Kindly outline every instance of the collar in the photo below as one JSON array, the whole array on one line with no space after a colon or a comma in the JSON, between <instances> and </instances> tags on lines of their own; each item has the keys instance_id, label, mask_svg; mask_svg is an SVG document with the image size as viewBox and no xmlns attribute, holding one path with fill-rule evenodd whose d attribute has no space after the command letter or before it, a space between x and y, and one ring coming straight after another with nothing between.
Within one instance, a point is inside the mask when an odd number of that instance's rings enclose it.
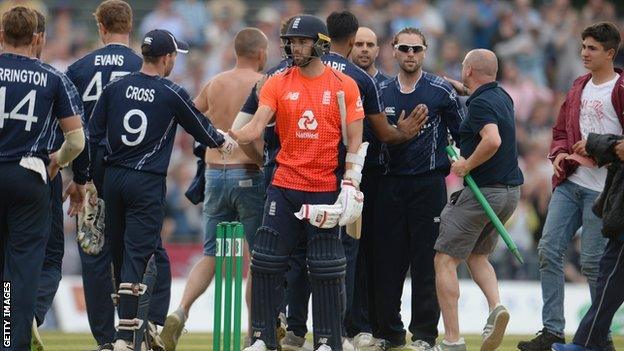
<instances>
[{"instance_id":1,"label":"collar","mask_svg":"<svg viewBox=\"0 0 624 351\"><path fill-rule=\"evenodd\" d=\"M396 77L397 87L400 93L405 94L409 94L413 93L420 82L425 75L426 74L424 70L421 70L421 74L420 75L411 88L411 90L407 91L403 91L402 88L403 86L400 80L400 72Z\"/></svg>"},{"instance_id":2,"label":"collar","mask_svg":"<svg viewBox=\"0 0 624 351\"><path fill-rule=\"evenodd\" d=\"M471 96L467 99L466 104L467 105L475 98L487 90L493 89L499 87L499 83L497 81L493 81L482 85L473 92Z\"/></svg>"},{"instance_id":3,"label":"collar","mask_svg":"<svg viewBox=\"0 0 624 351\"><path fill-rule=\"evenodd\" d=\"M16 59L29 60L31 60L36 61L37 59L35 58L17 54L5 52L6 53L0 53L0 55L5 56Z\"/></svg>"}]
</instances>

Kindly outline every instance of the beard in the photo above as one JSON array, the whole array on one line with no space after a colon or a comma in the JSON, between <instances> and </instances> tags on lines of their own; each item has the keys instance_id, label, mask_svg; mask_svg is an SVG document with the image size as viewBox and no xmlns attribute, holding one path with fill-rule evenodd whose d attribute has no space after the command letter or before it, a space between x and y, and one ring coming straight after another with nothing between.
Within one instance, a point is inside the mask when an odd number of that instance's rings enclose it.
<instances>
[{"instance_id":1,"label":"beard","mask_svg":"<svg viewBox=\"0 0 624 351\"><path fill-rule=\"evenodd\" d=\"M422 65L421 64L417 62L411 63L402 62L400 63L399 64L399 68L400 67L402 71L409 74L414 73L420 69Z\"/></svg>"}]
</instances>

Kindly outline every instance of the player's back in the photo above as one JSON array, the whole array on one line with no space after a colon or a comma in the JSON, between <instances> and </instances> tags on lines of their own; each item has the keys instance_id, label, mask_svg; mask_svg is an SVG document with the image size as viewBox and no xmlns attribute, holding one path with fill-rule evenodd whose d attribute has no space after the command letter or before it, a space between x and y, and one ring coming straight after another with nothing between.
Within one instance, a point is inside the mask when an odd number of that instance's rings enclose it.
<instances>
[{"instance_id":1,"label":"player's back","mask_svg":"<svg viewBox=\"0 0 624 351\"><path fill-rule=\"evenodd\" d=\"M109 152L107 160L108 164L161 174L166 174L173 146L176 129L176 109L178 105L175 99L178 86L166 79L156 76L147 75L140 72L135 72L110 83L105 88L94 110L92 118L97 119L101 113L106 115L106 142ZM97 121L90 121L92 125Z\"/></svg>"},{"instance_id":2,"label":"player's back","mask_svg":"<svg viewBox=\"0 0 624 351\"><path fill-rule=\"evenodd\" d=\"M214 77L206 86L205 97L202 93L201 98L207 99L208 110L201 112L206 112L215 127L225 131L230 129L235 118L248 96L249 92L257 81L262 78L262 74L249 69L234 68L234 69L223 72ZM215 150L207 149L205 161L208 163L218 163L237 164L254 163L242 150L238 149L233 152L227 159L223 159L219 151Z\"/></svg>"},{"instance_id":3,"label":"player's back","mask_svg":"<svg viewBox=\"0 0 624 351\"><path fill-rule=\"evenodd\" d=\"M67 117L82 114L82 106L75 88L66 76L52 67L38 60L23 56L6 53L0 55L0 162L16 161L25 156L35 156L45 160L48 156L48 148L47 143L53 130L54 119Z\"/></svg>"},{"instance_id":4,"label":"player's back","mask_svg":"<svg viewBox=\"0 0 624 351\"><path fill-rule=\"evenodd\" d=\"M142 63L142 58L135 52L125 45L112 43L98 49L86 55L68 67L67 75L72 81L76 87L84 104L85 116L87 122L95 104L103 89L110 81L133 72L140 70Z\"/></svg>"}]
</instances>

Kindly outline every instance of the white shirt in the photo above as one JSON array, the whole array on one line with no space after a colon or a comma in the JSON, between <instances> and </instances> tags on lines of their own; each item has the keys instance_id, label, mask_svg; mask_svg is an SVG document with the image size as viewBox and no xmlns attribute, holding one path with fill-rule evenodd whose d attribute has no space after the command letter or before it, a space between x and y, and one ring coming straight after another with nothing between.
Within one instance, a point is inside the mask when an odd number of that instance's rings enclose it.
<instances>
[{"instance_id":1,"label":"white shirt","mask_svg":"<svg viewBox=\"0 0 624 351\"><path fill-rule=\"evenodd\" d=\"M623 130L611 100L612 92L616 83L620 76L616 74L614 79L596 86L591 79L584 88L581 99L580 120L580 128L582 139L587 140L589 133L606 134L612 134L621 135ZM603 190L608 170L604 167L598 168L592 168L583 166L579 166L575 172L568 178L571 182L592 190L600 192Z\"/></svg>"}]
</instances>

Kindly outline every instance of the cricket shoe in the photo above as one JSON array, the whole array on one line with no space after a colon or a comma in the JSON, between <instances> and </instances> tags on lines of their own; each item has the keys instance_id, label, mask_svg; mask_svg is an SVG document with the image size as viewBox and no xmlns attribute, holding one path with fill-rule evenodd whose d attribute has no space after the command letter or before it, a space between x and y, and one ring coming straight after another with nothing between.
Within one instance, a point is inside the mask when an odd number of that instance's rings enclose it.
<instances>
[{"instance_id":1,"label":"cricket shoe","mask_svg":"<svg viewBox=\"0 0 624 351\"><path fill-rule=\"evenodd\" d=\"M272 351L269 349L268 349L264 341L259 339L257 339L252 345L242 350L245 351ZM276 351L277 350L272 350L274 351Z\"/></svg>"},{"instance_id":2,"label":"cricket shoe","mask_svg":"<svg viewBox=\"0 0 624 351\"><path fill-rule=\"evenodd\" d=\"M421 340L416 340L414 341L413 341L405 347L406 349L416 351L429 351L432 347L428 342Z\"/></svg>"},{"instance_id":3,"label":"cricket shoe","mask_svg":"<svg viewBox=\"0 0 624 351\"><path fill-rule=\"evenodd\" d=\"M565 344L565 338L550 332L545 328L538 332L536 337L528 341L520 341L517 345L518 349L525 351L549 351L554 343Z\"/></svg>"},{"instance_id":4,"label":"cricket shoe","mask_svg":"<svg viewBox=\"0 0 624 351\"><path fill-rule=\"evenodd\" d=\"M482 335L482 340L481 351L494 351L501 345L510 316L508 310L503 305L499 304L489 313Z\"/></svg>"},{"instance_id":5,"label":"cricket shoe","mask_svg":"<svg viewBox=\"0 0 624 351\"><path fill-rule=\"evenodd\" d=\"M109 343L104 344L100 345L99 345L97 349L94 351L114 351L114 349L113 344Z\"/></svg>"},{"instance_id":6,"label":"cricket shoe","mask_svg":"<svg viewBox=\"0 0 624 351\"><path fill-rule=\"evenodd\" d=\"M183 332L186 319L185 313L182 309L178 309L167 316L162 330L160 336L164 345L164 349L167 351L175 351L180 337L182 332Z\"/></svg>"},{"instance_id":7,"label":"cricket shoe","mask_svg":"<svg viewBox=\"0 0 624 351\"><path fill-rule=\"evenodd\" d=\"M321 344L315 351L332 351L331 347L325 344Z\"/></svg>"},{"instance_id":8,"label":"cricket shoe","mask_svg":"<svg viewBox=\"0 0 624 351\"><path fill-rule=\"evenodd\" d=\"M132 342L121 339L117 339L119 340L116 340L113 346L113 351L135 351ZM141 342L141 351L147 351L147 348L144 341L142 344Z\"/></svg>"},{"instance_id":9,"label":"cricket shoe","mask_svg":"<svg viewBox=\"0 0 624 351\"><path fill-rule=\"evenodd\" d=\"M374 346L375 342L375 340L372 334L363 332L358 334L353 338L353 344L356 349L360 349Z\"/></svg>"},{"instance_id":10,"label":"cricket shoe","mask_svg":"<svg viewBox=\"0 0 624 351\"><path fill-rule=\"evenodd\" d=\"M355 349L351 341L347 338L342 337L343 341L342 346L343 351L355 351Z\"/></svg>"},{"instance_id":11,"label":"cricket shoe","mask_svg":"<svg viewBox=\"0 0 624 351\"><path fill-rule=\"evenodd\" d=\"M445 340L437 344L433 347L428 350L432 351L467 351L465 342L463 338L460 338L458 342L451 343Z\"/></svg>"},{"instance_id":12,"label":"cricket shoe","mask_svg":"<svg viewBox=\"0 0 624 351\"><path fill-rule=\"evenodd\" d=\"M146 328L146 335L147 343L153 351L166 351L164 343L161 337L158 332L157 327L153 322L149 321Z\"/></svg>"},{"instance_id":13,"label":"cricket shoe","mask_svg":"<svg viewBox=\"0 0 624 351\"><path fill-rule=\"evenodd\" d=\"M580 345L572 343L571 344L555 343L553 343L551 349L553 351L593 351L592 349L586 348Z\"/></svg>"},{"instance_id":14,"label":"cricket shoe","mask_svg":"<svg viewBox=\"0 0 624 351\"><path fill-rule=\"evenodd\" d=\"M306 340L305 337L301 337L296 335L291 331L287 331L284 337L280 342L281 348L282 351L302 351Z\"/></svg>"},{"instance_id":15,"label":"cricket shoe","mask_svg":"<svg viewBox=\"0 0 624 351\"><path fill-rule=\"evenodd\" d=\"M33 322L31 332L31 351L44 351L44 347L40 334L38 333L38 329L36 321L36 319L33 319Z\"/></svg>"}]
</instances>

